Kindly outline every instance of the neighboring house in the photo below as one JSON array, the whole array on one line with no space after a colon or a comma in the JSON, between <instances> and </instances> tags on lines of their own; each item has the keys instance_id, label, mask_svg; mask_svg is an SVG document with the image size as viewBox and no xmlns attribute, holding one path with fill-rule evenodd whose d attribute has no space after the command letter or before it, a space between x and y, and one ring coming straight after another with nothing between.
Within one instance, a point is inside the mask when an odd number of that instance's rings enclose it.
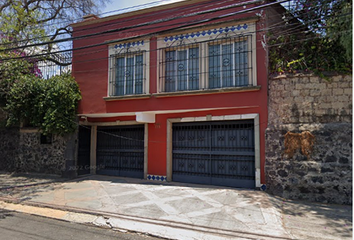
<instances>
[{"instance_id":1,"label":"neighboring house","mask_svg":"<svg viewBox=\"0 0 354 240\"><path fill-rule=\"evenodd\" d=\"M264 172L265 154L265 130L267 126L267 66L266 29L281 17L276 11L282 6L268 1L190 0L102 18L88 15L83 22L73 24L73 74L81 89L82 99L79 108L80 124L78 170L78 174L91 173L171 181L251 188L261 187L265 180Z\"/></svg>"},{"instance_id":2,"label":"neighboring house","mask_svg":"<svg viewBox=\"0 0 354 240\"><path fill-rule=\"evenodd\" d=\"M72 67L71 63L72 59L72 53L70 52L63 52L65 53L61 53L51 54L49 57L50 60L42 60L37 62L38 69L40 70L40 74L42 78L47 79L57 75L62 75L62 74L70 72ZM58 49L54 49L54 51L60 51L59 47Z\"/></svg>"}]
</instances>

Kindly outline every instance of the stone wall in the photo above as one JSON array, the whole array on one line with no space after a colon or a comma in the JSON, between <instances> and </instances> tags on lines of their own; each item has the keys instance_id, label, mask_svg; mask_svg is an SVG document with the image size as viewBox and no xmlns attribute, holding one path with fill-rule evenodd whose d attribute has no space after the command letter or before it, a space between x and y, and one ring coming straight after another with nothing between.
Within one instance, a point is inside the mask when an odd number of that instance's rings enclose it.
<instances>
[{"instance_id":1,"label":"stone wall","mask_svg":"<svg viewBox=\"0 0 354 240\"><path fill-rule=\"evenodd\" d=\"M265 168L267 191L286 198L297 199L304 199L314 201L331 203L352 204L352 76L333 76L329 81L310 75L304 76L278 77L269 80L269 114L268 127L266 131L266 159ZM304 156L299 149L292 158L284 154L284 136L288 131L299 133L306 131L311 132L315 138L313 150L309 157Z\"/></svg>"},{"instance_id":2,"label":"stone wall","mask_svg":"<svg viewBox=\"0 0 354 240\"><path fill-rule=\"evenodd\" d=\"M6 114L4 110L0 107L0 127L3 123L4 121L5 123L6 118Z\"/></svg>"},{"instance_id":3,"label":"stone wall","mask_svg":"<svg viewBox=\"0 0 354 240\"><path fill-rule=\"evenodd\" d=\"M0 128L0 170L12 171L15 169L15 165L18 157L19 147L20 138L19 129L13 128L15 129L10 129Z\"/></svg>"},{"instance_id":4,"label":"stone wall","mask_svg":"<svg viewBox=\"0 0 354 240\"><path fill-rule=\"evenodd\" d=\"M41 135L36 129L2 129L0 137L1 142L0 149L1 158L0 165L0 170L9 171L43 173L54 174L61 175L65 177L72 177L76 174L74 170L76 154L76 134L62 136L54 135L50 138L52 142L48 143L41 142Z\"/></svg>"}]
</instances>

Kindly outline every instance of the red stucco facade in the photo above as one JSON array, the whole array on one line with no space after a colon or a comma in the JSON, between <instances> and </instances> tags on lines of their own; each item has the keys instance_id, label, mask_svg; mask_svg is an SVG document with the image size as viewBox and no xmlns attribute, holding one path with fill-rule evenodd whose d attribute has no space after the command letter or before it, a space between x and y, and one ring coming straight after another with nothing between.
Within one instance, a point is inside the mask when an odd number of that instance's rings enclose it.
<instances>
[{"instance_id":1,"label":"red stucco facade","mask_svg":"<svg viewBox=\"0 0 354 240\"><path fill-rule=\"evenodd\" d=\"M168 119L214 116L221 116L255 114L259 115L259 146L260 168L260 182L264 184L265 141L264 137L267 124L267 52L264 45L267 23L267 8L260 4L242 4L242 1L210 1L192 0L157 7L94 20L88 20L73 25L74 48L73 59L73 74L81 89L82 97L78 111L81 118L82 124L97 124L120 121L136 121L135 112L149 112L155 114L155 123L147 123L148 129L147 174L166 176L167 172L167 147L168 143L167 134L167 125ZM237 88L226 91L200 91L178 94L158 93L158 61L157 40L169 34L173 35L182 29L186 31L194 31L199 28L213 28L235 24L242 22L253 22L256 30L254 34L255 40L256 84L248 88ZM107 98L109 85L109 45L115 42L128 41L141 38L149 39L149 75L147 79L149 86L149 91L142 98L136 97Z\"/></svg>"}]
</instances>

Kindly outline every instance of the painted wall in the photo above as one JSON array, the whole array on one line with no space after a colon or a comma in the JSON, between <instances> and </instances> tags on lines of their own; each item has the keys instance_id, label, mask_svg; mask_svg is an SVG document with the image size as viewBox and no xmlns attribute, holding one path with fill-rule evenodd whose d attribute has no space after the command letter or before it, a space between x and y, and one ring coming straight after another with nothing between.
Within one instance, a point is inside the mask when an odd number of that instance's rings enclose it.
<instances>
[{"instance_id":1,"label":"painted wall","mask_svg":"<svg viewBox=\"0 0 354 240\"><path fill-rule=\"evenodd\" d=\"M221 11L173 20L152 25L119 31L115 31L116 28L120 29L143 23L150 21L157 21L168 18L172 16L177 17L195 12L224 6L231 3L228 1L195 1L197 3L184 6L179 3L174 5L180 6L171 10L165 7L156 7L163 10L156 11L134 16L129 16L114 20L106 21L90 25L78 26L74 26L74 45L74 49L85 48L73 51L73 74L81 89L83 98L79 107L79 113L106 113L129 110L133 111L158 110L162 108L174 109L189 108L189 100L193 98L196 107L202 107L203 103L209 102L214 105L223 105L224 100L229 104L229 100L216 95L210 99L210 95L200 96L196 99L195 97L190 97L182 102L180 98L174 98L167 100L160 101L153 97L148 99L140 100L109 102L102 98L107 96L108 86L108 44L103 44L111 40L117 40L135 35L154 34L158 31L166 30L183 26L187 23L203 19L210 19L222 15L254 7L254 5L248 5L244 9L242 6ZM264 34L260 32L257 36L257 70L257 77L258 85L265 86L267 79L267 71L265 58L266 54L262 46L261 37ZM149 79L150 87L150 93L156 93L157 76L156 47L156 38L153 37L150 42L150 75ZM260 92L250 97L243 97L247 94L239 94L237 93L233 96L229 94L227 98L238 98L237 105L245 105L250 99L259 100L266 96L265 87ZM221 20L215 20L208 22L208 24L248 18L253 17L257 17L258 11L254 11L250 13L241 14L228 17ZM257 31L259 31L265 26L263 22L258 22L257 27ZM80 37L88 34L98 34L91 37ZM111 33L103 34L100 33L108 30ZM98 44L104 45L93 47L89 47ZM231 2L235 5L235 0Z\"/></svg>"}]
</instances>

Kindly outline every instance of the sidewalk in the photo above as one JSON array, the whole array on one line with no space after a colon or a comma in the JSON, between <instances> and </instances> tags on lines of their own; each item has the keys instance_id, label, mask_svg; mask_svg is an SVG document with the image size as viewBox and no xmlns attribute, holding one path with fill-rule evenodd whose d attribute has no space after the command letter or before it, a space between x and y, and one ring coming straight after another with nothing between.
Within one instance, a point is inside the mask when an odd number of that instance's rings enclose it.
<instances>
[{"instance_id":1,"label":"sidewalk","mask_svg":"<svg viewBox=\"0 0 354 240\"><path fill-rule=\"evenodd\" d=\"M351 239L352 230L351 215L351 206L328 205L294 201L284 201L259 191L190 184L174 183L162 183L136 179L102 176L90 176L64 182L59 178L51 178L52 183L46 178L28 178L27 185L13 188L8 188L11 183L17 183L16 176L10 177L5 174L0 174L0 197L8 202L21 204L2 203L0 207L12 210L39 212L47 215L65 220L79 219L79 221L107 227L147 233L171 239L335 239ZM6 185L7 189L1 186Z\"/></svg>"}]
</instances>

